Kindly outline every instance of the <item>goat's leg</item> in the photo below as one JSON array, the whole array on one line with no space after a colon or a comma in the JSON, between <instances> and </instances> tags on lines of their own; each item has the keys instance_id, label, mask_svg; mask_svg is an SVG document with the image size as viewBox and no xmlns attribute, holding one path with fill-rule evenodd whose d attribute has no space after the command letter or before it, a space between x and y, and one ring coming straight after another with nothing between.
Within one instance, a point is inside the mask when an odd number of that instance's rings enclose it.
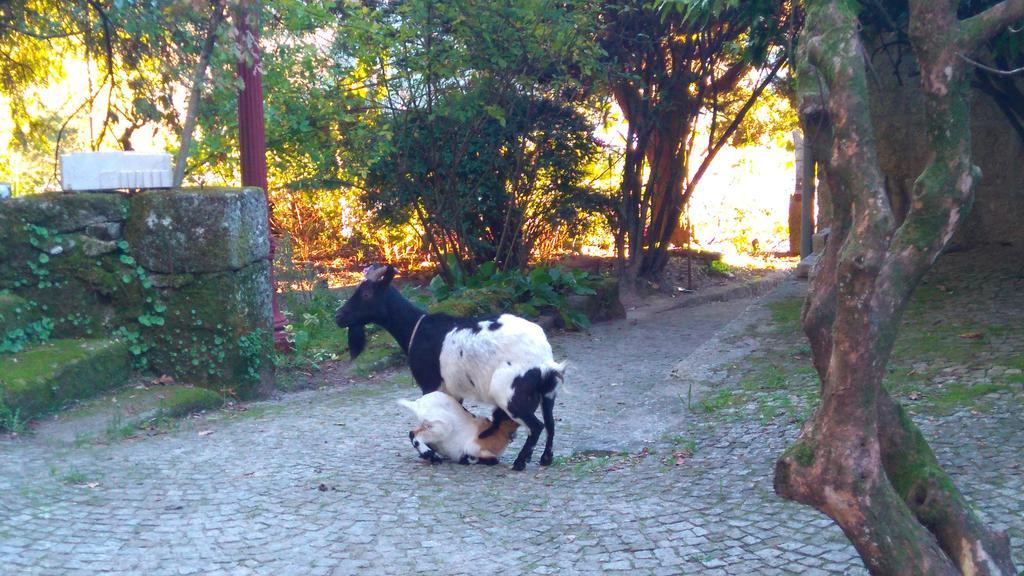
<instances>
[{"instance_id":1,"label":"goat's leg","mask_svg":"<svg viewBox=\"0 0 1024 576\"><path fill-rule=\"evenodd\" d=\"M555 401L554 393L550 396L544 395L542 399L542 409L543 421L546 433L546 439L545 448L539 463L542 466L547 466L551 464L553 460L553 440L555 423L553 416L553 409Z\"/></svg>"},{"instance_id":2,"label":"goat's leg","mask_svg":"<svg viewBox=\"0 0 1024 576\"><path fill-rule=\"evenodd\" d=\"M533 450L544 427L541 421L532 413L528 413L516 419L529 428L529 434L513 465L513 470L520 471L525 469L526 463L530 461L532 457Z\"/></svg>"},{"instance_id":3,"label":"goat's leg","mask_svg":"<svg viewBox=\"0 0 1024 576\"><path fill-rule=\"evenodd\" d=\"M495 433L499 428L500 425L503 421L511 419L506 412L500 408L496 407L492 414L492 421L491 425L479 434L478 438L483 439L488 437Z\"/></svg>"}]
</instances>

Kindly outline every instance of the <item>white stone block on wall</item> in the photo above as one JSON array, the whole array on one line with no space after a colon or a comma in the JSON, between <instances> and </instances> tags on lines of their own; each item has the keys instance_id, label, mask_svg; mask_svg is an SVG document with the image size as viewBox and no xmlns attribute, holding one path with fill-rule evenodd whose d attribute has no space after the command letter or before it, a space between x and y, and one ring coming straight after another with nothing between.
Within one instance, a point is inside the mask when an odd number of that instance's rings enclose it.
<instances>
[{"instance_id":1,"label":"white stone block on wall","mask_svg":"<svg viewBox=\"0 0 1024 576\"><path fill-rule=\"evenodd\" d=\"M61 156L61 177L62 189L66 191L99 190L111 190L133 188L167 188L172 186L171 155L163 153L114 152L78 152Z\"/></svg>"}]
</instances>

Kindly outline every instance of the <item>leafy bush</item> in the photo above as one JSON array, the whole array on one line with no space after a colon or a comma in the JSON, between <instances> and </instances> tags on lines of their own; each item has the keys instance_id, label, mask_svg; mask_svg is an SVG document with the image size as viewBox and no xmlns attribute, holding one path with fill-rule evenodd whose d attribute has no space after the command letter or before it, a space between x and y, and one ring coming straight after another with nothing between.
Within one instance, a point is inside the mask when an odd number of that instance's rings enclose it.
<instances>
[{"instance_id":1,"label":"leafy bush","mask_svg":"<svg viewBox=\"0 0 1024 576\"><path fill-rule=\"evenodd\" d=\"M567 327L585 328L589 326L589 319L581 312L571 309L568 297L572 295L595 295L594 282L588 272L547 266L537 267L527 273L518 270L500 271L493 261L482 264L474 274L466 274L459 266L454 257L449 256L447 262L455 280L449 285L441 276L436 276L428 287L439 304L433 310L462 315L495 312L511 308L517 313L529 317L536 317L547 310L558 313Z\"/></svg>"},{"instance_id":2,"label":"leafy bush","mask_svg":"<svg viewBox=\"0 0 1024 576\"><path fill-rule=\"evenodd\" d=\"M293 353L279 358L283 368L309 368L317 370L321 362L341 359L346 349L344 335L334 323L333 315L340 303L338 296L323 288L318 288L310 292L290 292L282 294L283 306L289 321L286 327L286 335L293 348Z\"/></svg>"}]
</instances>

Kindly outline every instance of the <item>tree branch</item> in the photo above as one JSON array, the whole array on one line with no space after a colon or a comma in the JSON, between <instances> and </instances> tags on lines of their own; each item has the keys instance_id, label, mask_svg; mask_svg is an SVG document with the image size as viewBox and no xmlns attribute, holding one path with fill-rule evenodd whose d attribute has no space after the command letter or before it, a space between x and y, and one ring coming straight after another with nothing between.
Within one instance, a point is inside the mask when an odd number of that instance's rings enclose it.
<instances>
[{"instance_id":1,"label":"tree branch","mask_svg":"<svg viewBox=\"0 0 1024 576\"><path fill-rule=\"evenodd\" d=\"M958 55L961 59L970 64L993 74L1004 76L1010 76L1019 73L1024 72L1024 66L1009 70L1004 70L988 66L970 58L959 52Z\"/></svg>"},{"instance_id":2,"label":"tree branch","mask_svg":"<svg viewBox=\"0 0 1024 576\"><path fill-rule=\"evenodd\" d=\"M207 35L193 75L193 82L180 142L180 147L175 162L173 178L173 185L177 187L182 184L193 133L198 114L198 109L207 68L216 42L217 32L224 18L225 13L223 3L219 0L212 0L212 11L207 31Z\"/></svg>"},{"instance_id":3,"label":"tree branch","mask_svg":"<svg viewBox=\"0 0 1024 576\"><path fill-rule=\"evenodd\" d=\"M962 21L961 40L962 44L971 51L1009 27L1015 22L1024 18L1024 0L1004 0L980 13Z\"/></svg>"}]
</instances>

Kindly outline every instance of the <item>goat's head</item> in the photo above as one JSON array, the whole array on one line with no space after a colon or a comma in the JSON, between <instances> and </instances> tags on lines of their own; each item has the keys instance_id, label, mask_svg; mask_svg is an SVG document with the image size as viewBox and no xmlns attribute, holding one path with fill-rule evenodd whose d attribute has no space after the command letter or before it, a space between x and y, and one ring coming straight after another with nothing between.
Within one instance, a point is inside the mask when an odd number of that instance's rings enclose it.
<instances>
[{"instance_id":1,"label":"goat's head","mask_svg":"<svg viewBox=\"0 0 1024 576\"><path fill-rule=\"evenodd\" d=\"M432 444L432 442L438 439L436 430L434 428L434 423L428 422L424 422L419 429L409 431L409 437L410 441L419 454L420 458L428 461L433 464L439 463L444 460L437 452Z\"/></svg>"},{"instance_id":2,"label":"goat's head","mask_svg":"<svg viewBox=\"0 0 1024 576\"><path fill-rule=\"evenodd\" d=\"M364 279L356 288L352 295L335 312L335 321L339 327L348 328L348 342L350 354L353 359L359 355L366 346L365 324L384 321L386 314L385 297L396 272L395 268L389 265L373 265L364 270Z\"/></svg>"}]
</instances>

